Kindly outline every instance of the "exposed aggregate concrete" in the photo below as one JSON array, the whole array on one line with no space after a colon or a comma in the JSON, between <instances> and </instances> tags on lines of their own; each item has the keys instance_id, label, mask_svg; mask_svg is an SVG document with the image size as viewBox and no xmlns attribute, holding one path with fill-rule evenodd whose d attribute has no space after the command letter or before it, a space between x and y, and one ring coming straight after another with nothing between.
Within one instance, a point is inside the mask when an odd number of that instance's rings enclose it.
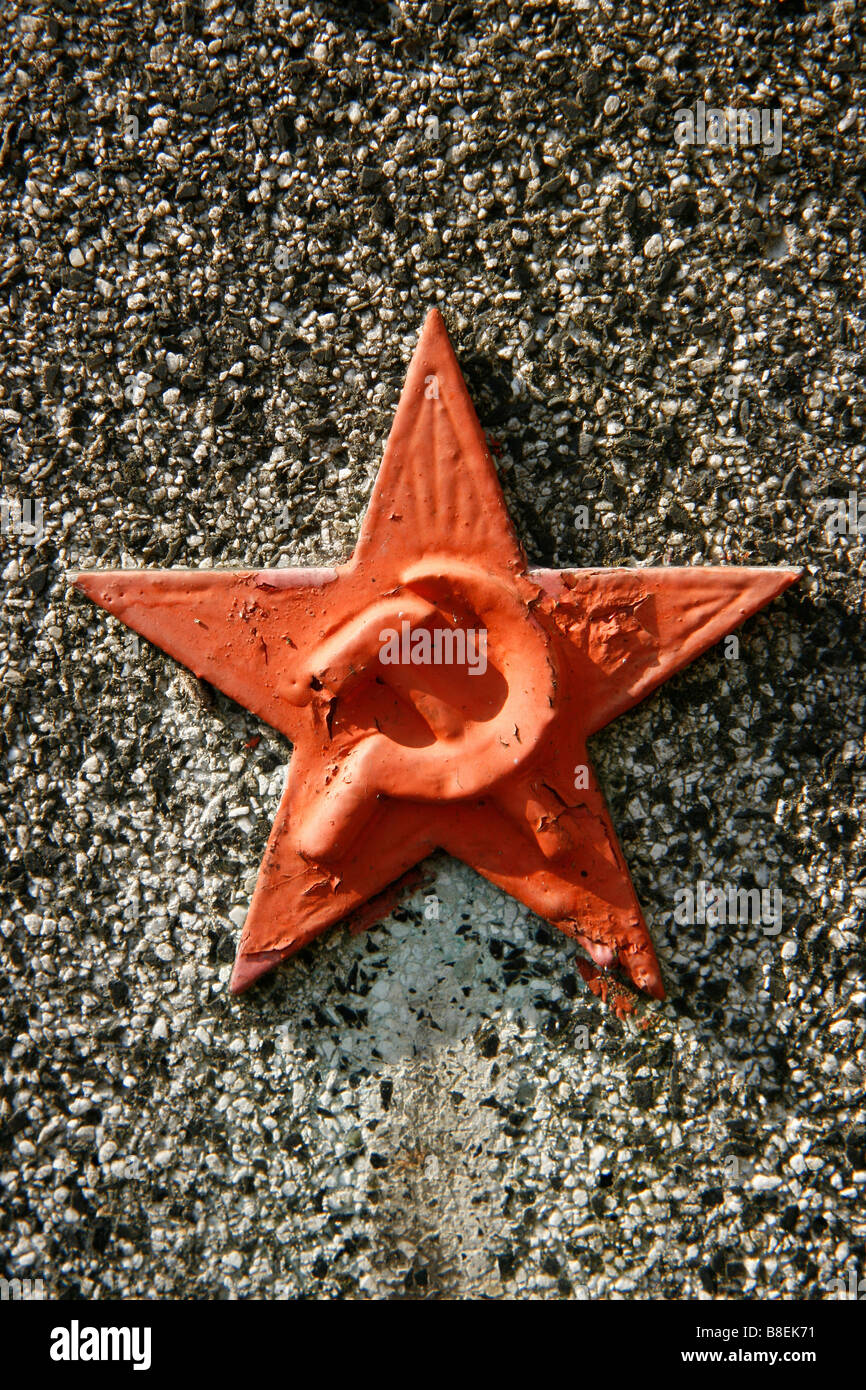
<instances>
[{"instance_id":1,"label":"exposed aggregate concrete","mask_svg":"<svg viewBox=\"0 0 866 1390\"><path fill-rule=\"evenodd\" d=\"M8 1276L43 1278L50 1297L338 1298L823 1298L852 1267L866 1274L862 798L866 785L861 536L828 536L823 500L866 491L863 436L863 30L855 4L517 4L34 3L6 0L0 85L0 414L5 498L44 500L44 538L1 537L5 869L1 979L0 1262ZM429 881L365 935L335 931L241 1001L226 993L233 951L291 752L284 740L69 592L66 573L81 567L329 564L350 554L416 334L431 303L442 305L530 559L539 564L802 563L805 581L742 631L736 661L716 650L594 741L593 754L664 969L670 999L623 1024L584 991L564 938L443 855L430 862ZM783 110L782 151L676 148L674 111L697 102ZM699 880L782 889L784 928L678 926L673 894Z\"/></svg>"}]
</instances>

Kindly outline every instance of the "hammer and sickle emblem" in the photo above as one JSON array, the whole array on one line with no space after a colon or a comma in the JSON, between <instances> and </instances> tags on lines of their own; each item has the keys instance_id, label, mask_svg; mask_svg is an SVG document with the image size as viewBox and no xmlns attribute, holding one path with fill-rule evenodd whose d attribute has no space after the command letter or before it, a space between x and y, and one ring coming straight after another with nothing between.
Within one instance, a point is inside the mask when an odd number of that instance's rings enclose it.
<instances>
[{"instance_id":1,"label":"hammer and sickle emblem","mask_svg":"<svg viewBox=\"0 0 866 1390\"><path fill-rule=\"evenodd\" d=\"M456 706L421 693L412 700L433 735L425 746L406 745L384 730L365 731L342 750L335 776L314 798L298 829L298 849L308 859L322 864L339 857L359 834L381 796L433 802L476 798L512 775L528 761L554 717L557 674L549 639L516 589L505 580L450 558L437 564L428 560L404 571L395 592L369 605L360 615L339 625L318 648L307 671L313 686L327 704L345 697L360 683L399 674L399 668L383 666L379 661L380 635L384 628L398 629L407 619L416 629L442 615L443 592L456 595L461 610L475 615L474 622L487 633L487 650L501 696L498 707L479 718L468 717ZM453 686L455 693L464 677L454 667Z\"/></svg>"}]
</instances>

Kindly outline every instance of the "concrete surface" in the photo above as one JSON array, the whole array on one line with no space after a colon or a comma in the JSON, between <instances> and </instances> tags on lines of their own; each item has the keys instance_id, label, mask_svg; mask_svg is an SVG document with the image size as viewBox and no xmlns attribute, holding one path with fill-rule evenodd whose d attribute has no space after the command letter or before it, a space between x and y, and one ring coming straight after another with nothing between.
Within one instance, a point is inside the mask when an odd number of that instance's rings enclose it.
<instances>
[{"instance_id":1,"label":"concrete surface","mask_svg":"<svg viewBox=\"0 0 866 1390\"><path fill-rule=\"evenodd\" d=\"M0 648L6 842L1 977L0 1254L6 1275L42 1279L48 1297L339 1298L825 1298L866 1263L863 987L863 538L831 532L828 500L865 492L862 371L863 23L853 4L520 4L28 3L6 0L0 90L0 401L5 499L43 503L40 542L8 525L0 541L5 598ZM240 1001L226 993L232 953L291 751L284 741L68 591L66 571L83 566L331 564L350 552L415 337L430 304L442 305L529 556L536 564L803 563L805 581L743 630L736 657L716 650L594 741L593 754L660 955L670 998L625 1025L583 990L568 941L441 855L412 897L364 936L337 930ZM675 922L676 893L701 881L782 892L782 929ZM675 111L705 105L781 112L782 148L675 146Z\"/></svg>"}]
</instances>

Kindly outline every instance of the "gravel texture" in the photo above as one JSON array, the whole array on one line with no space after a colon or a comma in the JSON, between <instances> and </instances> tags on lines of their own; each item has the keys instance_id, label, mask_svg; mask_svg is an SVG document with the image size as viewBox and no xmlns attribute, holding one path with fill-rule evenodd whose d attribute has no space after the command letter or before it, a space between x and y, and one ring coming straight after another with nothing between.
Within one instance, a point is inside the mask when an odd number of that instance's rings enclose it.
<instances>
[{"instance_id":1,"label":"gravel texture","mask_svg":"<svg viewBox=\"0 0 866 1390\"><path fill-rule=\"evenodd\" d=\"M0 399L5 498L43 502L43 537L0 536L4 602L0 652L6 842L0 984L0 1262L8 1276L41 1278L49 1297L336 1298L826 1298L851 1269L866 1275L862 799L866 785L861 536L830 534L823 502L866 488L862 385L863 31L856 4L526 3L138 3L4 0L0 89ZM69 591L66 572L81 567L324 564L349 555L423 314L442 305L531 561L548 564L803 563L805 580L742 631L737 660L717 649L593 742L594 757L664 968L670 999L624 1024L583 989L568 941L444 856L384 923L357 937L339 928L240 1001L226 992L232 954L291 752L281 738ZM697 102L782 111L782 150L676 147L674 111ZM701 880L782 891L782 930L674 922L675 892Z\"/></svg>"}]
</instances>

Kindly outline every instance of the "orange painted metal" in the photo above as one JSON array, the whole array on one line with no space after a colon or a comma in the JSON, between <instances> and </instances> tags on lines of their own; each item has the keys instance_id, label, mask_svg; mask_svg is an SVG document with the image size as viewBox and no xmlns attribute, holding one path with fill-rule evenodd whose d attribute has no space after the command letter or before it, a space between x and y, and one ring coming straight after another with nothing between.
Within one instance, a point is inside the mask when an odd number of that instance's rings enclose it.
<instances>
[{"instance_id":1,"label":"orange painted metal","mask_svg":"<svg viewBox=\"0 0 866 1390\"><path fill-rule=\"evenodd\" d=\"M531 570L508 516L496 471L440 314L430 312L413 358L354 554L345 565L319 570L123 571L80 574L75 585L122 621L287 736L294 745L289 774L240 941L231 987L237 993L338 921L356 912L441 846L574 939L602 971L617 964L636 987L658 998L664 995L658 963L588 752L586 740L796 581L797 569L715 568Z\"/></svg>"}]
</instances>

